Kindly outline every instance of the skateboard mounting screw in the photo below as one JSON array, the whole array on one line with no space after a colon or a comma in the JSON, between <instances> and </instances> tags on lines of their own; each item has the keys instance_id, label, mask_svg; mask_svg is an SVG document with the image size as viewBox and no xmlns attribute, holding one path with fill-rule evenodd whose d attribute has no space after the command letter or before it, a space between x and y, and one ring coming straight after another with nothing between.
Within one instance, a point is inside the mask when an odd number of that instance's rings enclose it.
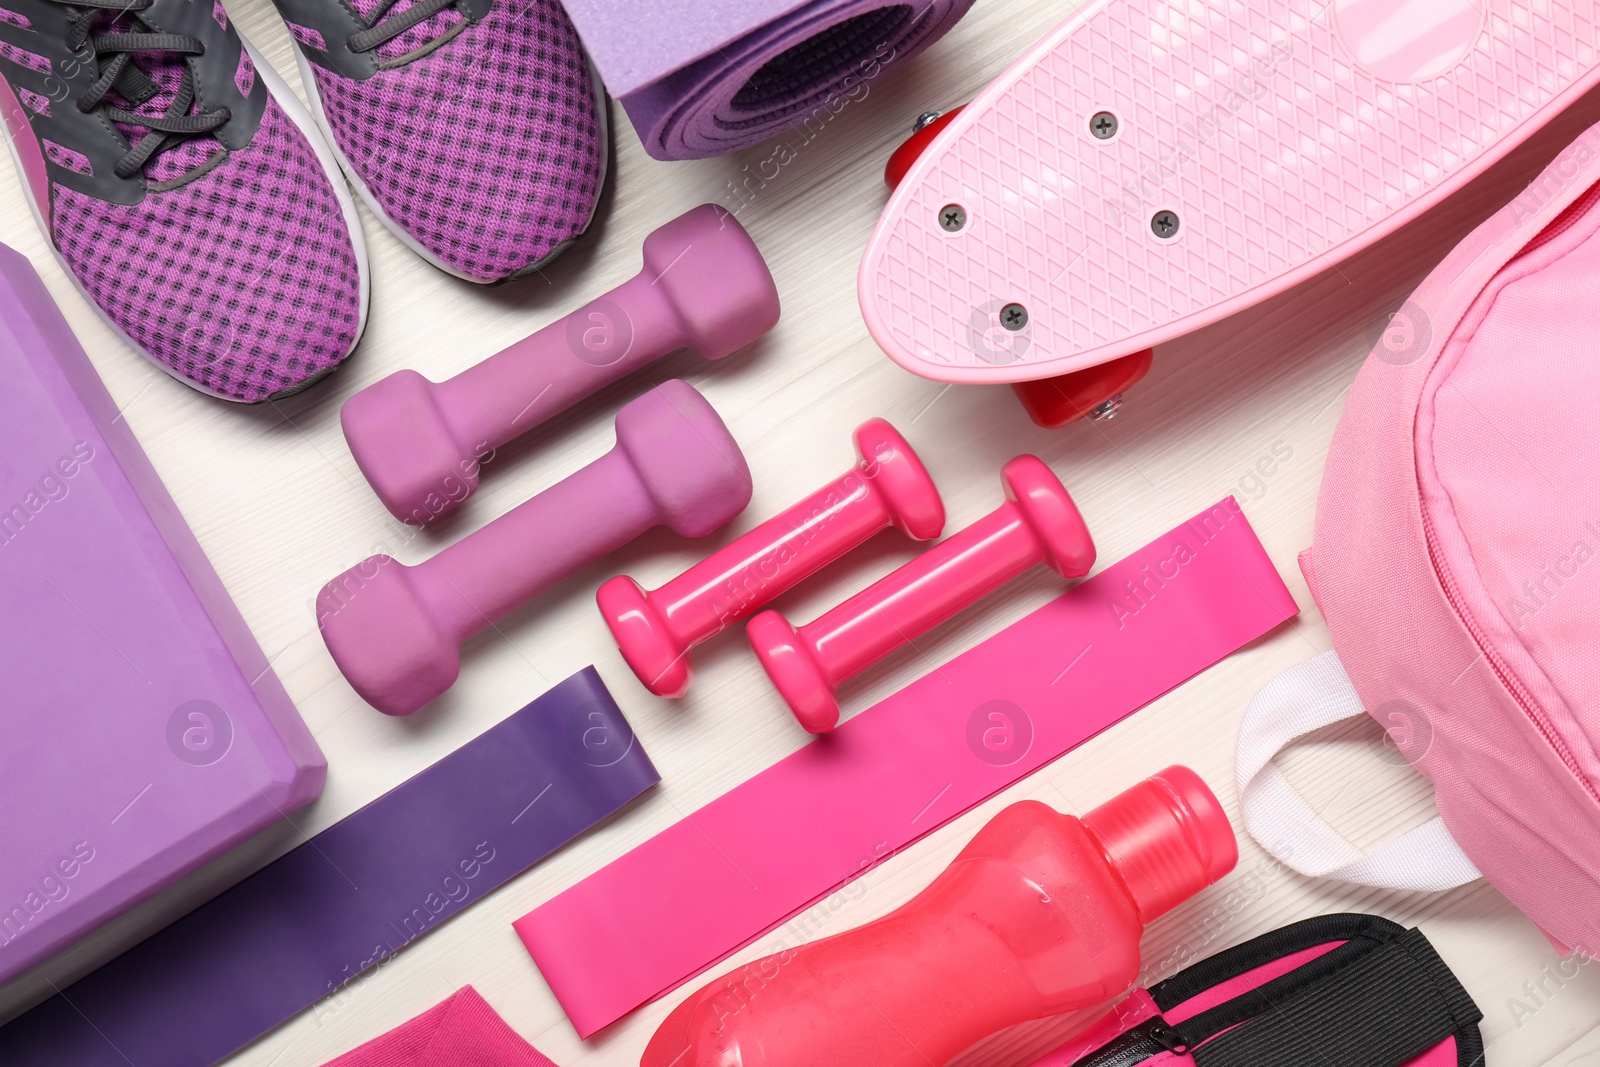
<instances>
[{"instance_id":1,"label":"skateboard mounting screw","mask_svg":"<svg viewBox=\"0 0 1600 1067\"><path fill-rule=\"evenodd\" d=\"M915 133L919 132L942 116L942 112L938 110L929 110L920 114L916 119L912 127L912 132Z\"/></svg>"},{"instance_id":2,"label":"skateboard mounting screw","mask_svg":"<svg viewBox=\"0 0 1600 1067\"><path fill-rule=\"evenodd\" d=\"M957 232L963 228L967 219L966 212L959 204L947 204L939 212L939 224L946 232Z\"/></svg>"},{"instance_id":3,"label":"skateboard mounting screw","mask_svg":"<svg viewBox=\"0 0 1600 1067\"><path fill-rule=\"evenodd\" d=\"M1088 412L1088 418L1093 421L1108 421L1114 418L1120 408L1123 399L1122 394L1119 393L1098 404Z\"/></svg>"},{"instance_id":4,"label":"skateboard mounting screw","mask_svg":"<svg viewBox=\"0 0 1600 1067\"><path fill-rule=\"evenodd\" d=\"M1153 232L1156 236L1163 238L1170 238L1178 232L1179 226L1178 216L1170 210L1160 210L1152 217L1150 225Z\"/></svg>"},{"instance_id":5,"label":"skateboard mounting screw","mask_svg":"<svg viewBox=\"0 0 1600 1067\"><path fill-rule=\"evenodd\" d=\"M1022 329L1028 324L1028 312L1022 304L1012 302L1007 304L1001 309L999 317L1001 324L1006 330L1014 332Z\"/></svg>"},{"instance_id":6,"label":"skateboard mounting screw","mask_svg":"<svg viewBox=\"0 0 1600 1067\"><path fill-rule=\"evenodd\" d=\"M1109 111L1101 111L1093 115L1090 122L1090 131L1095 138L1106 141L1116 135L1119 126L1118 118Z\"/></svg>"}]
</instances>

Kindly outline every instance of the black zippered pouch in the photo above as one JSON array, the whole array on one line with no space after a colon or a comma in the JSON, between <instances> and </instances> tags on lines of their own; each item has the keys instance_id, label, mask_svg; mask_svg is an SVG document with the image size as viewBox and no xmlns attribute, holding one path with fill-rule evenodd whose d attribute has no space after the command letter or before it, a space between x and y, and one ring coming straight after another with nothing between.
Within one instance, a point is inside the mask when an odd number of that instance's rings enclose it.
<instances>
[{"instance_id":1,"label":"black zippered pouch","mask_svg":"<svg viewBox=\"0 0 1600 1067\"><path fill-rule=\"evenodd\" d=\"M1133 996L1119 1008L1123 1016L1144 1016L1092 1051L1071 1062L1073 1067L1134 1067L1145 1063L1190 1064L1200 1067L1289 1067L1304 1064L1325 1067L1481 1067L1485 1060L1478 1026L1483 1014L1422 933L1372 915L1333 914L1292 924L1210 957ZM1041 1065L1068 1062L1047 1056Z\"/></svg>"}]
</instances>

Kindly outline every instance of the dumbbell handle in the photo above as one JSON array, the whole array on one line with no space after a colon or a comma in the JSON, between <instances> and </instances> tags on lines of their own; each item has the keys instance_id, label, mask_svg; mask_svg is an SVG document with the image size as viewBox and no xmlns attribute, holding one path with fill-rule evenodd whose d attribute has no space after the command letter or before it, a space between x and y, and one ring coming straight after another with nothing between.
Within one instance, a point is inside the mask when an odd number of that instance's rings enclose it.
<instances>
[{"instance_id":1,"label":"dumbbell handle","mask_svg":"<svg viewBox=\"0 0 1600 1067\"><path fill-rule=\"evenodd\" d=\"M794 628L777 611L765 611L749 621L748 637L766 671L801 724L816 734L830 730L838 723L839 707L834 695L838 684L966 607L1035 564L1043 562L1068 579L1087 574L1094 560L1094 544L1080 513L1055 474L1034 455L1022 455L1008 462L1000 471L1007 498L997 509L803 627Z\"/></svg>"},{"instance_id":2,"label":"dumbbell handle","mask_svg":"<svg viewBox=\"0 0 1600 1067\"><path fill-rule=\"evenodd\" d=\"M1016 504L1009 501L796 631L810 648L831 685L838 685L1045 559L1042 548Z\"/></svg>"},{"instance_id":3,"label":"dumbbell handle","mask_svg":"<svg viewBox=\"0 0 1600 1067\"><path fill-rule=\"evenodd\" d=\"M411 568L411 583L440 625L464 640L571 574L609 554L662 521L626 453L618 447L422 563ZM608 501L604 522L584 521L593 511L596 498ZM505 567L505 560L520 560L515 568Z\"/></svg>"},{"instance_id":4,"label":"dumbbell handle","mask_svg":"<svg viewBox=\"0 0 1600 1067\"><path fill-rule=\"evenodd\" d=\"M643 272L575 311L436 386L439 407L458 439L498 448L612 382L688 344L692 339L647 268Z\"/></svg>"},{"instance_id":5,"label":"dumbbell handle","mask_svg":"<svg viewBox=\"0 0 1600 1067\"><path fill-rule=\"evenodd\" d=\"M885 420L871 418L853 434L859 461L847 472L648 594L628 576L614 577L597 590L597 603L626 661L650 692L669 697L682 697L690 681L688 652L696 645L727 628L885 528L893 525L917 541L939 536L945 513L936 488L910 445Z\"/></svg>"},{"instance_id":6,"label":"dumbbell handle","mask_svg":"<svg viewBox=\"0 0 1600 1067\"><path fill-rule=\"evenodd\" d=\"M858 469L854 469L720 549L648 595L676 639L685 646L700 642L788 589L890 525L894 517L882 491Z\"/></svg>"}]
</instances>

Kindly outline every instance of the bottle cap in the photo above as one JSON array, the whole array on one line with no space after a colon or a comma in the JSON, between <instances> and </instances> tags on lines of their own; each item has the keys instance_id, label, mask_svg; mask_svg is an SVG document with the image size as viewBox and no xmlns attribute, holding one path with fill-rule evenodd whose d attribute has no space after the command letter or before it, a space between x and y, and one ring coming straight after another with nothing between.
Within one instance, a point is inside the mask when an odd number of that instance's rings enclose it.
<instances>
[{"instance_id":1,"label":"bottle cap","mask_svg":"<svg viewBox=\"0 0 1600 1067\"><path fill-rule=\"evenodd\" d=\"M1216 797L1202 779L1189 767L1173 766L1130 788L1084 815L1082 820L1133 897L1142 922L1146 924L1230 872L1238 861L1238 850L1234 832Z\"/></svg>"}]
</instances>

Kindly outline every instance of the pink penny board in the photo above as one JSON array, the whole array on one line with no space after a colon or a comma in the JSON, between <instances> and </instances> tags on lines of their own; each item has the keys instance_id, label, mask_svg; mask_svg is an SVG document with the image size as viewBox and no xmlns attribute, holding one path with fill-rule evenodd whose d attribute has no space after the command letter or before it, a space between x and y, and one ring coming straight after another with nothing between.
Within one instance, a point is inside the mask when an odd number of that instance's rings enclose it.
<instances>
[{"instance_id":1,"label":"pink penny board","mask_svg":"<svg viewBox=\"0 0 1600 1067\"><path fill-rule=\"evenodd\" d=\"M1598 80L1600 36L1594 0L1555 4L1521 0L1103 0L1085 4L989 85L936 137L897 187L868 245L859 273L859 301L872 336L894 361L924 377L966 384L1023 381L1076 371L1165 342L1261 301L1355 253L1416 216L1488 167Z\"/></svg>"}]
</instances>

